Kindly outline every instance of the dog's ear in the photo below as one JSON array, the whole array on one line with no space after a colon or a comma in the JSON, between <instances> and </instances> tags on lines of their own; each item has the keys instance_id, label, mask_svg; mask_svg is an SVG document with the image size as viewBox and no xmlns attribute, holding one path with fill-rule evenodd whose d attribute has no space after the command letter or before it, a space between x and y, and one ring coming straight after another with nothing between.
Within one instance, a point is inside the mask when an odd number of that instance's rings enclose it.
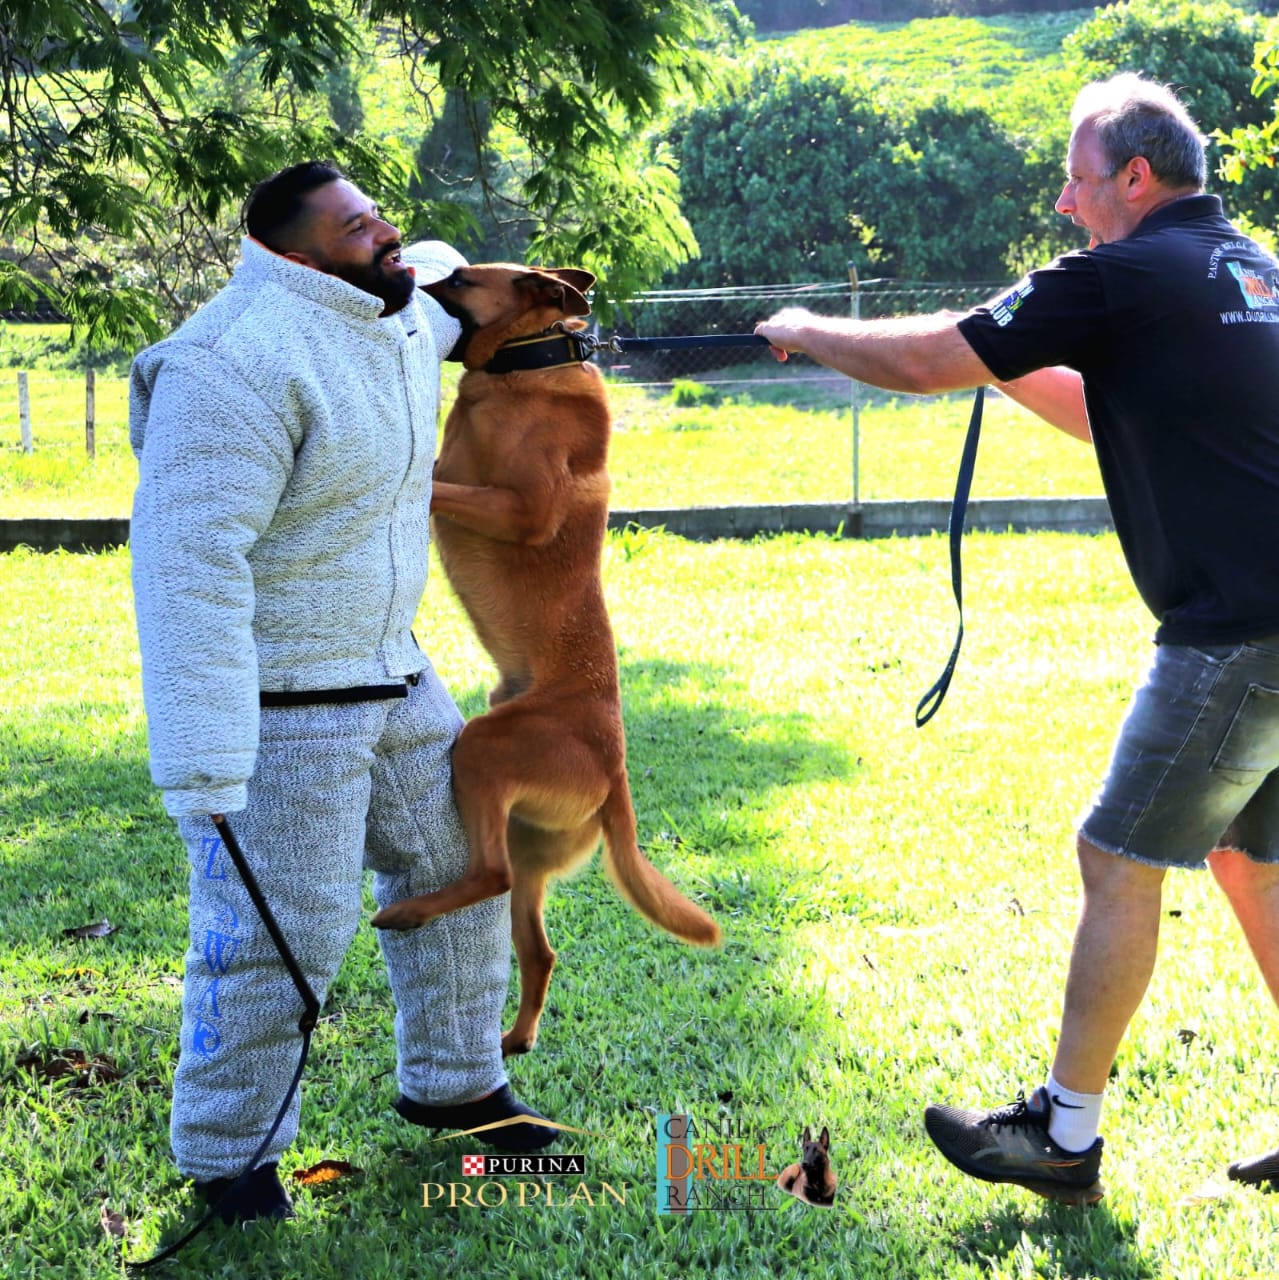
<instances>
[{"instance_id":1,"label":"dog's ear","mask_svg":"<svg viewBox=\"0 0 1279 1280\"><path fill-rule=\"evenodd\" d=\"M824 1149L829 1150L830 1140L828 1129L826 1126L823 1126L819 1139L819 1143Z\"/></svg>"},{"instance_id":2,"label":"dog's ear","mask_svg":"<svg viewBox=\"0 0 1279 1280\"><path fill-rule=\"evenodd\" d=\"M807 1125L801 1136L801 1140L803 1143L807 1143L811 1142L811 1130Z\"/></svg>"},{"instance_id":3,"label":"dog's ear","mask_svg":"<svg viewBox=\"0 0 1279 1280\"><path fill-rule=\"evenodd\" d=\"M531 294L542 305L554 306L566 316L584 316L590 314L591 308L584 294L595 284L596 277L592 273L576 269L559 269L545 268L531 271L517 279L516 283Z\"/></svg>"}]
</instances>

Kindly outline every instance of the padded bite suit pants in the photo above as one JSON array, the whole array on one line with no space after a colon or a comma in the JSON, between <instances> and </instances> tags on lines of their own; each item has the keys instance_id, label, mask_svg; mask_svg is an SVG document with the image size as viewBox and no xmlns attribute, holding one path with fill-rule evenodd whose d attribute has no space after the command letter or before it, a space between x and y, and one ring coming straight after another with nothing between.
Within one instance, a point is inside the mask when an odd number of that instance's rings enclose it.
<instances>
[{"instance_id":1,"label":"padded bite suit pants","mask_svg":"<svg viewBox=\"0 0 1279 1280\"><path fill-rule=\"evenodd\" d=\"M463 719L429 665L403 700L263 709L257 769L249 783L247 808L227 818L287 942L322 1002L360 922L363 869L372 868L378 906L440 887L462 875L468 845L452 799L449 752ZM178 822L190 862L190 947L186 958L180 1055L175 1080L170 1138L181 1172L200 1180L237 1174L251 1158L276 1116L298 1061L302 1002L210 819L196 818ZM396 1008L395 1031L400 1089L415 1101L444 1105L476 1099L504 1083L499 1027L510 964L509 899L503 896L439 918L412 932L378 934ZM276 1161L298 1133L298 1096L261 1162Z\"/></svg>"}]
</instances>

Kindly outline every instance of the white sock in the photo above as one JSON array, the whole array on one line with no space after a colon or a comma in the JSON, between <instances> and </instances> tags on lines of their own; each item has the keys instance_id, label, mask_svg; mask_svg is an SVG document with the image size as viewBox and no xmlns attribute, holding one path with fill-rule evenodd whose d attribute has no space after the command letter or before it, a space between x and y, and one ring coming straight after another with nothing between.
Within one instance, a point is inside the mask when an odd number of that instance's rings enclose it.
<instances>
[{"instance_id":1,"label":"white sock","mask_svg":"<svg viewBox=\"0 0 1279 1280\"><path fill-rule=\"evenodd\" d=\"M1048 1130L1050 1138L1066 1151L1078 1153L1089 1149L1097 1138L1104 1095L1080 1093L1067 1089L1058 1083L1050 1072L1046 1084L1051 1106Z\"/></svg>"}]
</instances>

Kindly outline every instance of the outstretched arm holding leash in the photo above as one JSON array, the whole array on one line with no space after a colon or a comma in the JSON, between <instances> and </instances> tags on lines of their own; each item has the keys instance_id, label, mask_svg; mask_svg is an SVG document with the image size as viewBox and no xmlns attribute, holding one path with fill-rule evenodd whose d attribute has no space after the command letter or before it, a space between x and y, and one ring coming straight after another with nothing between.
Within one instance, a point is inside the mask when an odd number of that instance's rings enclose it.
<instances>
[{"instance_id":1,"label":"outstretched arm holding leash","mask_svg":"<svg viewBox=\"0 0 1279 1280\"><path fill-rule=\"evenodd\" d=\"M790 308L757 325L755 333L767 339L779 359L785 361L790 353L799 351L822 364L859 381L888 390L922 394L972 388L995 380L959 331L954 316L947 314L896 319L860 320L816 316L804 309Z\"/></svg>"},{"instance_id":2,"label":"outstretched arm holding leash","mask_svg":"<svg viewBox=\"0 0 1279 1280\"><path fill-rule=\"evenodd\" d=\"M781 362L797 351L851 378L887 390L923 395L965 389L989 383L1051 424L1083 441L1091 440L1079 374L1067 368L1045 368L1006 382L996 379L964 337L953 314L862 321L849 318L818 316L804 309L790 307L756 326L755 333L766 339Z\"/></svg>"}]
</instances>

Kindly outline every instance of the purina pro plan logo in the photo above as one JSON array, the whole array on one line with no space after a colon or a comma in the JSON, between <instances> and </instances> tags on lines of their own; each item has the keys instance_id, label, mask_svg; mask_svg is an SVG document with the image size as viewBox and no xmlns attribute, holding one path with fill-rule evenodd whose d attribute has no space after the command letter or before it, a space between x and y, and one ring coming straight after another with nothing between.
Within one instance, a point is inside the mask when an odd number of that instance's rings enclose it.
<instances>
[{"instance_id":1,"label":"purina pro plan logo","mask_svg":"<svg viewBox=\"0 0 1279 1280\"><path fill-rule=\"evenodd\" d=\"M593 1184L586 1181L587 1165L585 1154L470 1154L461 1156L460 1181L423 1183L423 1209L468 1207L489 1210L508 1206L547 1209L591 1209L626 1203L627 1186L601 1181ZM492 1125L442 1136L436 1142L481 1133L489 1129L523 1121L521 1116ZM605 1136L540 1119L536 1123L572 1133L593 1137Z\"/></svg>"}]
</instances>

